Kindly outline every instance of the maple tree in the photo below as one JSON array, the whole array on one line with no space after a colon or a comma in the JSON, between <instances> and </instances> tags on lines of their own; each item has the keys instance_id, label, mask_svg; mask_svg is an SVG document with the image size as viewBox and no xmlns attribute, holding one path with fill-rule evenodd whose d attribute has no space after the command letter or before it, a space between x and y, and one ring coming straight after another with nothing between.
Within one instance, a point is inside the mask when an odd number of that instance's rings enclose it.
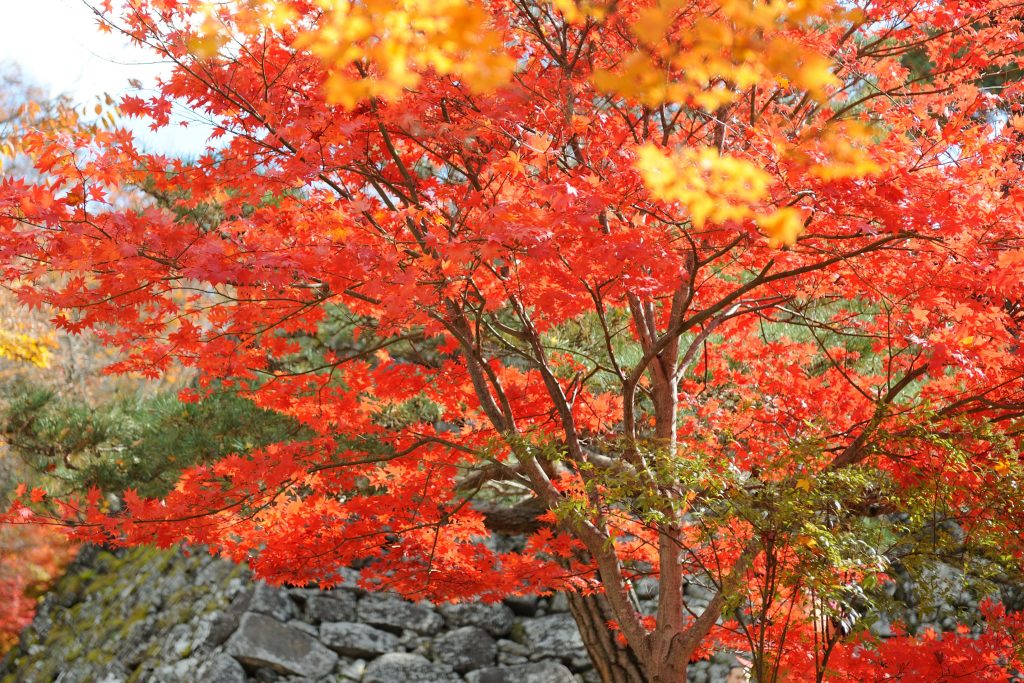
<instances>
[{"instance_id":1,"label":"maple tree","mask_svg":"<svg viewBox=\"0 0 1024 683\"><path fill-rule=\"evenodd\" d=\"M67 522L80 538L120 543L202 543L271 580L332 585L340 568L360 559L365 584L441 601L563 589L602 680L683 682L688 662L720 647L748 653L757 680L1002 680L1019 664L1021 620L992 600L956 632L905 631L881 642L868 630L890 573L944 561L980 582L1020 574L1020 421L1024 411L1021 353L1022 93L1016 60L1023 46L1018 8L995 0L941 2L484 0L259 1L107 0L97 11L103 29L121 31L174 65L154 97L124 97L120 111L165 128L179 110L214 127L209 148L190 162L145 152L121 129L31 134L23 145L45 182L6 176L0 184L0 257L24 304L57 308L56 325L71 333L90 330L122 354L111 370L157 376L178 364L197 369L199 384L181 398L198 402L214 381L306 427L309 438L262 446L187 469L160 500L125 491L122 511L110 511L99 491L56 501L40 489L22 492L7 519ZM123 186L145 187L161 201L125 208L110 193ZM642 609L632 586L647 575L661 584L656 608ZM714 593L704 611L692 612L683 587L687 581L706 584ZM485 541L495 533L527 534L523 547L502 551Z\"/></svg>"}]
</instances>

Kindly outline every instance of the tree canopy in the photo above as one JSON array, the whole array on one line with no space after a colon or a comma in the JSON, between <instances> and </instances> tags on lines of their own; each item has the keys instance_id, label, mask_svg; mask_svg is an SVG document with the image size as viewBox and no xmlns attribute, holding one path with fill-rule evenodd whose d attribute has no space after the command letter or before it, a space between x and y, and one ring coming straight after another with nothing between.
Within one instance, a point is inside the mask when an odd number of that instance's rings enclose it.
<instances>
[{"instance_id":1,"label":"tree canopy","mask_svg":"<svg viewBox=\"0 0 1024 683\"><path fill-rule=\"evenodd\" d=\"M107 0L97 10L101 29L121 31L174 65L154 96L125 96L119 111L161 127L199 120L213 126L209 147L189 162L145 152L123 128L26 133L22 145L44 180L7 176L0 182L0 263L24 305L54 307L56 326L73 334L88 329L121 354L111 370L156 377L179 365L199 373L186 402L225 387L305 428L302 437L243 450L186 469L163 498L124 492L122 510L112 510L99 490L55 501L42 489L22 491L7 519L59 519L83 538L118 543L203 543L272 580L329 585L355 560L368 583L436 601L564 589L603 680L681 683L689 660L721 647L749 653L757 680L876 681L1003 680L1019 663L1021 619L993 600L951 632L872 636L870 614L885 610L887 576L941 562L959 567L978 591L1021 570L1020 428L1024 405L1020 343L1024 266L1019 9L999 1L659 0L235 0ZM632 586L649 575L661 583L656 611L640 611ZM688 611L683 585L704 582L715 595L701 613ZM118 190L145 187L153 201L125 203ZM517 548L487 542L499 533L526 534Z\"/></svg>"}]
</instances>

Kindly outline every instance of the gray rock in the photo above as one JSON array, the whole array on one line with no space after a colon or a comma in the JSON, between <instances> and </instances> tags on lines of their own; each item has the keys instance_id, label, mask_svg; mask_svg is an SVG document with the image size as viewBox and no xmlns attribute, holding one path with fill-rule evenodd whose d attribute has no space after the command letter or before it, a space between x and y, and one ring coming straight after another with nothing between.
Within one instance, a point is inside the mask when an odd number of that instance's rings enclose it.
<instances>
[{"instance_id":1,"label":"gray rock","mask_svg":"<svg viewBox=\"0 0 1024 683\"><path fill-rule=\"evenodd\" d=\"M97 680L97 683L126 683L127 679L127 675L125 675L121 672L111 672L105 674Z\"/></svg>"},{"instance_id":2,"label":"gray rock","mask_svg":"<svg viewBox=\"0 0 1024 683\"><path fill-rule=\"evenodd\" d=\"M879 637L886 638L894 636L895 632L893 631L891 622L887 614L881 612L869 627L872 634Z\"/></svg>"},{"instance_id":3,"label":"gray rock","mask_svg":"<svg viewBox=\"0 0 1024 683\"><path fill-rule=\"evenodd\" d=\"M498 640L498 664L508 665L525 664L529 661L529 648L512 640L503 640Z\"/></svg>"},{"instance_id":4,"label":"gray rock","mask_svg":"<svg viewBox=\"0 0 1024 683\"><path fill-rule=\"evenodd\" d=\"M684 586L684 595L691 600L696 599L705 601L709 601L717 594L715 589L697 581L687 582Z\"/></svg>"},{"instance_id":5,"label":"gray rock","mask_svg":"<svg viewBox=\"0 0 1024 683\"><path fill-rule=\"evenodd\" d=\"M553 662L538 662L516 666L495 667L474 671L466 674L465 679L467 683L577 683L571 671L564 666Z\"/></svg>"},{"instance_id":6,"label":"gray rock","mask_svg":"<svg viewBox=\"0 0 1024 683\"><path fill-rule=\"evenodd\" d=\"M728 665L718 664L713 664L708 667L708 679L714 681L725 680L728 675L729 667Z\"/></svg>"},{"instance_id":7,"label":"gray rock","mask_svg":"<svg viewBox=\"0 0 1024 683\"><path fill-rule=\"evenodd\" d=\"M187 658L174 663L164 665L154 670L148 679L152 683L176 683L187 680L197 680L197 675L201 663L198 659L192 658Z\"/></svg>"},{"instance_id":8,"label":"gray rock","mask_svg":"<svg viewBox=\"0 0 1024 683\"><path fill-rule=\"evenodd\" d=\"M342 622L326 622L320 625L320 638L323 644L342 655L360 657L373 657L398 650L400 646L399 638L390 633L362 623Z\"/></svg>"},{"instance_id":9,"label":"gray rock","mask_svg":"<svg viewBox=\"0 0 1024 683\"><path fill-rule=\"evenodd\" d=\"M137 668L147 660L152 653L152 643L147 641L136 643L122 648L119 657L119 663L131 670Z\"/></svg>"},{"instance_id":10,"label":"gray rock","mask_svg":"<svg viewBox=\"0 0 1024 683\"><path fill-rule=\"evenodd\" d=\"M593 669L593 664L588 654L585 652L574 654L562 662L575 673L586 671Z\"/></svg>"},{"instance_id":11,"label":"gray rock","mask_svg":"<svg viewBox=\"0 0 1024 683\"><path fill-rule=\"evenodd\" d=\"M341 682L348 681L361 681L365 671L366 665L366 661L362 659L357 659L353 661L347 661L340 663L336 670Z\"/></svg>"},{"instance_id":12,"label":"gray rock","mask_svg":"<svg viewBox=\"0 0 1024 683\"><path fill-rule=\"evenodd\" d=\"M497 641L497 647L498 651L503 653L525 657L530 654L530 650L526 646L511 640L501 639Z\"/></svg>"},{"instance_id":13,"label":"gray rock","mask_svg":"<svg viewBox=\"0 0 1024 683\"><path fill-rule=\"evenodd\" d=\"M53 625L53 620L49 613L58 603L64 606L59 600L59 596L55 593L48 593L40 604L36 615L32 623L31 627L45 642ZM77 599L77 593L72 593L73 596Z\"/></svg>"},{"instance_id":14,"label":"gray rock","mask_svg":"<svg viewBox=\"0 0 1024 683\"><path fill-rule=\"evenodd\" d=\"M325 591L321 589L313 587L291 587L287 589L287 593L290 598L301 605L305 604L306 600L311 597L324 595Z\"/></svg>"},{"instance_id":15,"label":"gray rock","mask_svg":"<svg viewBox=\"0 0 1024 683\"><path fill-rule=\"evenodd\" d=\"M287 680L285 677L278 673L269 669L258 669L250 680L250 683L283 683Z\"/></svg>"},{"instance_id":16,"label":"gray rock","mask_svg":"<svg viewBox=\"0 0 1024 683\"><path fill-rule=\"evenodd\" d=\"M659 593L659 584L656 578L649 577L643 577L634 582L634 589L638 598L642 600L653 599L657 597Z\"/></svg>"},{"instance_id":17,"label":"gray rock","mask_svg":"<svg viewBox=\"0 0 1024 683\"><path fill-rule=\"evenodd\" d=\"M293 613L292 602L288 599L286 591L262 582L257 582L248 607L248 611L267 615L283 622L288 621Z\"/></svg>"},{"instance_id":18,"label":"gray rock","mask_svg":"<svg viewBox=\"0 0 1024 683\"><path fill-rule=\"evenodd\" d=\"M523 621L523 644L531 649L531 659L556 659L571 660L586 656L584 645L572 616L566 613L559 613L543 617Z\"/></svg>"},{"instance_id":19,"label":"gray rock","mask_svg":"<svg viewBox=\"0 0 1024 683\"><path fill-rule=\"evenodd\" d=\"M205 562L197 572L194 580L196 584L203 585L224 585L235 568L235 564L211 557L207 557Z\"/></svg>"},{"instance_id":20,"label":"gray rock","mask_svg":"<svg viewBox=\"0 0 1024 683\"><path fill-rule=\"evenodd\" d=\"M400 648L406 651L412 651L419 645L421 636L415 631L406 629L401 632L399 639Z\"/></svg>"},{"instance_id":21,"label":"gray rock","mask_svg":"<svg viewBox=\"0 0 1024 683\"><path fill-rule=\"evenodd\" d=\"M500 603L455 603L446 603L438 606L438 610L444 617L448 625L453 627L474 626L482 628L491 634L500 637L508 634L514 624L515 618L514 612L507 605Z\"/></svg>"},{"instance_id":22,"label":"gray rock","mask_svg":"<svg viewBox=\"0 0 1024 683\"><path fill-rule=\"evenodd\" d=\"M338 658L336 654L305 633L288 627L272 618L261 614L246 613L242 618L238 629L227 642L226 651L244 665L254 668L267 668L283 673L315 678L328 674L333 668Z\"/></svg>"},{"instance_id":23,"label":"gray rock","mask_svg":"<svg viewBox=\"0 0 1024 683\"><path fill-rule=\"evenodd\" d=\"M226 654L221 653L206 662L199 672L199 679L205 683L246 683L246 675L244 669L238 661Z\"/></svg>"},{"instance_id":24,"label":"gray rock","mask_svg":"<svg viewBox=\"0 0 1024 683\"><path fill-rule=\"evenodd\" d=\"M239 623L239 617L232 613L228 612L221 612L214 616L211 622L205 643L208 647L215 647L225 642L238 627Z\"/></svg>"},{"instance_id":25,"label":"gray rock","mask_svg":"<svg viewBox=\"0 0 1024 683\"><path fill-rule=\"evenodd\" d=\"M538 596L532 595L524 596L512 596L506 597L503 601L516 615L530 617L536 614L539 604L539 600Z\"/></svg>"},{"instance_id":26,"label":"gray rock","mask_svg":"<svg viewBox=\"0 0 1024 683\"><path fill-rule=\"evenodd\" d=\"M175 624L165 638L164 644L161 651L162 656L165 660L172 661L178 660L187 656L193 648L193 630L191 624Z\"/></svg>"},{"instance_id":27,"label":"gray rock","mask_svg":"<svg viewBox=\"0 0 1024 683\"><path fill-rule=\"evenodd\" d=\"M465 626L440 635L434 639L432 648L435 659L461 673L474 669L478 669L493 665L497 653L497 649L494 639L484 630L475 626Z\"/></svg>"},{"instance_id":28,"label":"gray rock","mask_svg":"<svg viewBox=\"0 0 1024 683\"><path fill-rule=\"evenodd\" d=\"M549 598L548 613L569 612L569 607L568 598L564 592L557 592Z\"/></svg>"},{"instance_id":29,"label":"gray rock","mask_svg":"<svg viewBox=\"0 0 1024 683\"><path fill-rule=\"evenodd\" d=\"M341 589L353 592L358 595L362 595L366 592L357 585L361 575L358 570L348 567L338 568L335 573L336 589Z\"/></svg>"},{"instance_id":30,"label":"gray rock","mask_svg":"<svg viewBox=\"0 0 1024 683\"><path fill-rule=\"evenodd\" d=\"M443 618L430 606L410 602L393 595L373 594L363 598L358 602L357 614L360 621L399 633L404 629L410 629L422 634L433 635L443 627Z\"/></svg>"},{"instance_id":31,"label":"gray rock","mask_svg":"<svg viewBox=\"0 0 1024 683\"><path fill-rule=\"evenodd\" d=\"M293 619L285 623L288 627L296 629L315 637L319 638L319 629L315 626L304 621Z\"/></svg>"},{"instance_id":32,"label":"gray rock","mask_svg":"<svg viewBox=\"0 0 1024 683\"><path fill-rule=\"evenodd\" d=\"M368 664L362 681L364 683L455 683L459 679L442 667L431 662L421 655L402 653L390 653L377 658Z\"/></svg>"},{"instance_id":33,"label":"gray rock","mask_svg":"<svg viewBox=\"0 0 1024 683\"><path fill-rule=\"evenodd\" d=\"M239 592L231 601L226 609L215 614L210 621L210 626L206 636L205 645L211 648L223 644L238 627L241 616L245 611L252 598L252 591L241 588Z\"/></svg>"},{"instance_id":34,"label":"gray rock","mask_svg":"<svg viewBox=\"0 0 1024 683\"><path fill-rule=\"evenodd\" d=\"M357 600L354 594L346 591L335 591L328 596L320 595L311 596L306 600L305 613L305 619L312 624L319 624L323 622L349 622L355 620Z\"/></svg>"}]
</instances>

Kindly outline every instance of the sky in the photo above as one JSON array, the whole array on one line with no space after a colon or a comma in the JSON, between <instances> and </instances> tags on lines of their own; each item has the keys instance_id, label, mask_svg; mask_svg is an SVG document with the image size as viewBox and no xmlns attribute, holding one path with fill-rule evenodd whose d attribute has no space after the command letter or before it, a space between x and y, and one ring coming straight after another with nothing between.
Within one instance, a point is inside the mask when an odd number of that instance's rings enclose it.
<instances>
[{"instance_id":1,"label":"sky","mask_svg":"<svg viewBox=\"0 0 1024 683\"><path fill-rule=\"evenodd\" d=\"M29 79L54 94L69 93L77 103L90 108L105 92L115 97L135 90L128 83L129 78L142 82L144 92L139 96L150 96L156 78L167 71L167 66L154 61L154 57L117 34L100 32L90 8L81 0L0 0L0 62L15 61ZM153 135L143 124L128 124L138 134L144 147L153 151L186 155L200 152L206 132L195 127L186 129L173 125Z\"/></svg>"}]
</instances>

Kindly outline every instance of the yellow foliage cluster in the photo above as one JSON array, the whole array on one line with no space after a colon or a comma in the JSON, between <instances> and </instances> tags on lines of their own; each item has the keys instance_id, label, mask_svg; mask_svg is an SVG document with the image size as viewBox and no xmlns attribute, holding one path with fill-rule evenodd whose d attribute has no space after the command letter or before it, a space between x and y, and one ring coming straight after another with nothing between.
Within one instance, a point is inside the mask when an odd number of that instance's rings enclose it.
<instances>
[{"instance_id":1,"label":"yellow foliage cluster","mask_svg":"<svg viewBox=\"0 0 1024 683\"><path fill-rule=\"evenodd\" d=\"M28 363L42 368L49 367L52 351L57 346L52 335L38 337L4 330L0 330L0 357Z\"/></svg>"},{"instance_id":2,"label":"yellow foliage cluster","mask_svg":"<svg viewBox=\"0 0 1024 683\"><path fill-rule=\"evenodd\" d=\"M188 49L194 55L202 59L211 59L217 56L222 45L227 42L227 38L222 31L222 26L211 9L208 9L199 30L187 40Z\"/></svg>"},{"instance_id":3,"label":"yellow foliage cluster","mask_svg":"<svg viewBox=\"0 0 1024 683\"><path fill-rule=\"evenodd\" d=\"M666 101L685 102L711 110L734 100L737 93L755 84L773 80L803 88L819 99L824 98L827 88L838 83L828 59L785 37L785 27L831 14L829 0L724 0L712 11L694 20L679 21L694 5L688 0L659 0L656 4L640 11L630 26L641 48L624 56L615 69L595 71L593 81L598 87L654 106ZM474 90L488 90L507 81L515 67L502 35L491 26L484 4L473 0L318 0L325 13L316 26L302 33L295 47L307 48L323 59L331 74L326 85L329 100L349 108L370 98L396 99L420 82L418 71L426 69L457 76L458 80ZM553 6L570 22L607 20L616 5L598 0L553 0ZM283 2L250 3L247 12L234 11L236 25L240 15L250 14L265 26L281 27L294 19L294 12ZM211 11L189 46L200 57L214 56L225 39ZM356 64L369 66L362 74L351 67ZM260 12L252 12L253 5L266 5Z\"/></svg>"},{"instance_id":4,"label":"yellow foliage cluster","mask_svg":"<svg viewBox=\"0 0 1024 683\"><path fill-rule=\"evenodd\" d=\"M327 99L348 109L375 98L394 101L421 83L421 74L429 70L451 76L475 91L489 90L508 82L516 65L507 48L516 38L504 35L481 0L315 0L323 10L314 23L298 26L299 14L282 0L238 0L227 15L224 4L209 5L189 47L199 57L215 57L225 42L224 18L241 32L292 27L298 34L294 47L309 50L323 61L329 73L325 85ZM651 0L651 4L625 16L635 49L625 51L614 66L593 71L591 81L598 89L653 107L667 102L716 112L752 88L773 84L782 89L795 88L822 102L828 98L830 89L839 85L829 58L797 40L794 28L849 17L849 8L830 0L718 0L712 9L691 0ZM637 166L654 197L685 205L694 224L755 220L775 247L793 244L804 227L801 213L795 208L764 209L772 178L758 165L708 149L683 149L673 153L648 145L638 149ZM780 153L823 180L864 175L879 168L848 141L867 138L867 131L847 129L842 123L816 132ZM615 21L622 8L610 0L551 0L553 8L569 23Z\"/></svg>"},{"instance_id":5,"label":"yellow foliage cluster","mask_svg":"<svg viewBox=\"0 0 1024 683\"><path fill-rule=\"evenodd\" d=\"M716 150L709 148L698 149L684 148L669 156L653 145L645 145L638 150L637 166L647 186L657 196L668 201L676 201L687 207L692 224L701 229L708 220L715 223L741 219L749 215L748 204L761 198L766 194L772 177L759 167L745 160L729 156L720 156Z\"/></svg>"},{"instance_id":6,"label":"yellow foliage cluster","mask_svg":"<svg viewBox=\"0 0 1024 683\"><path fill-rule=\"evenodd\" d=\"M185 46L193 56L205 60L223 56L222 51L232 41L243 42L246 36L260 35L267 29L279 30L295 21L299 14L284 0L234 0L230 2L205 2L199 4L199 11L194 15L200 19L186 34Z\"/></svg>"},{"instance_id":7,"label":"yellow foliage cluster","mask_svg":"<svg viewBox=\"0 0 1024 683\"><path fill-rule=\"evenodd\" d=\"M790 207L764 212L757 211L756 206L767 197L772 178L767 172L751 162L731 156L720 156L716 149L708 148L684 148L672 154L667 154L652 144L639 147L636 165L646 185L654 195L664 200L677 202L686 208L693 226L701 229L707 222L718 223L753 218L768 236L772 247L788 246L795 242L803 228L800 211Z\"/></svg>"},{"instance_id":8,"label":"yellow foliage cluster","mask_svg":"<svg viewBox=\"0 0 1024 683\"><path fill-rule=\"evenodd\" d=\"M602 20L608 16L609 7L615 5L614 0L605 0L604 4L599 0L552 0L553 7L561 13L569 23L579 23L587 19L596 20Z\"/></svg>"},{"instance_id":9,"label":"yellow foliage cluster","mask_svg":"<svg viewBox=\"0 0 1024 683\"><path fill-rule=\"evenodd\" d=\"M298 44L309 49L324 61L330 72L325 88L328 100L349 108L368 98L397 99L407 89L415 87L419 81L418 70L430 68L441 74L455 74L460 82L475 90L487 90L508 80L515 65L503 48L502 36L488 25L488 14L478 2L463 0L321 0L326 13L318 28L305 34ZM349 69L353 63L370 64L375 73L360 74Z\"/></svg>"},{"instance_id":10,"label":"yellow foliage cluster","mask_svg":"<svg viewBox=\"0 0 1024 683\"><path fill-rule=\"evenodd\" d=\"M827 126L811 128L804 132L802 143L787 150L788 156L807 166L809 173L826 181L844 178L856 178L879 172L882 168L864 151L870 146L872 130L858 121L832 121Z\"/></svg>"},{"instance_id":11,"label":"yellow foliage cluster","mask_svg":"<svg viewBox=\"0 0 1024 683\"><path fill-rule=\"evenodd\" d=\"M681 19L691 4L688 0L659 0L656 4L639 12L630 27L641 48L625 56L616 68L596 71L593 83L604 90L632 98L654 107L666 101L689 103L712 111L733 101L739 93L756 84L773 81L802 88L818 99L825 99L827 88L838 84L828 59L788 39L781 29L826 12L828 4L822 0L752 2L748 0L727 0L720 3L719 11L691 20Z\"/></svg>"}]
</instances>

